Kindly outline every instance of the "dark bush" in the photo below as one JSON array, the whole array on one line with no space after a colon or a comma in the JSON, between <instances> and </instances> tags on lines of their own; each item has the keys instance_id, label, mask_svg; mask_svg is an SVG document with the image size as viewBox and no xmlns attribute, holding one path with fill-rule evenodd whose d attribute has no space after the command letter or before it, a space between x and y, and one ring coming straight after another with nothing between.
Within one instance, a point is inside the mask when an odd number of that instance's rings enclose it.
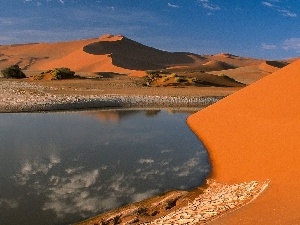
<instances>
[{"instance_id":1,"label":"dark bush","mask_svg":"<svg viewBox=\"0 0 300 225\"><path fill-rule=\"evenodd\" d=\"M53 69L53 72L52 73L54 77L54 79L60 80L61 79L65 79L74 78L75 72L70 70L71 69L63 67L61 68L57 68Z\"/></svg>"},{"instance_id":2,"label":"dark bush","mask_svg":"<svg viewBox=\"0 0 300 225\"><path fill-rule=\"evenodd\" d=\"M26 75L23 73L18 65L13 65L9 67L2 70L1 71L1 72L5 78L15 78L19 79L22 78L26 78Z\"/></svg>"},{"instance_id":3,"label":"dark bush","mask_svg":"<svg viewBox=\"0 0 300 225\"><path fill-rule=\"evenodd\" d=\"M42 72L33 76L33 80L41 80L45 79L54 80L68 79L75 78L75 72L70 70L71 69L63 67L61 68L55 68L51 70L45 71L47 72Z\"/></svg>"}]
</instances>

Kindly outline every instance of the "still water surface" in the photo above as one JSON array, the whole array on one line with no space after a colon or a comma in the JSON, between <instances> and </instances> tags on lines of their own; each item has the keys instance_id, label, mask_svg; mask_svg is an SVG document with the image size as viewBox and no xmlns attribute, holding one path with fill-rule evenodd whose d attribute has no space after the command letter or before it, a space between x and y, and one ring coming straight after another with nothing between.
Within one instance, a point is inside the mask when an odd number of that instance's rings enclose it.
<instances>
[{"instance_id":1,"label":"still water surface","mask_svg":"<svg viewBox=\"0 0 300 225\"><path fill-rule=\"evenodd\" d=\"M200 185L209 173L210 167L206 151L203 146L187 126L185 120L190 113L161 111L87 111L85 112L34 113L10 114L0 114L0 224L44 224L65 224L72 223L122 205L140 200L171 189L187 189Z\"/></svg>"}]
</instances>

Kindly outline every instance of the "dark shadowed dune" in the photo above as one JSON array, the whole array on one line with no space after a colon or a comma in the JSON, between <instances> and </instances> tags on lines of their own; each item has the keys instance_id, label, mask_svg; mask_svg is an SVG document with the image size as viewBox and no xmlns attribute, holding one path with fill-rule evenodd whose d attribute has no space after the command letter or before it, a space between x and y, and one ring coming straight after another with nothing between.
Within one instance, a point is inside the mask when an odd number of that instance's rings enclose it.
<instances>
[{"instance_id":1,"label":"dark shadowed dune","mask_svg":"<svg viewBox=\"0 0 300 225\"><path fill-rule=\"evenodd\" d=\"M190 57L188 53L173 53L160 50L150 47L144 45L124 37L121 40L112 42L101 41L89 44L83 47L83 50L87 53L95 55L100 55L109 54L112 59L112 63L116 66L128 69L143 70L147 70L164 69L168 67L183 64L190 64L194 63L194 59Z\"/></svg>"},{"instance_id":2,"label":"dark shadowed dune","mask_svg":"<svg viewBox=\"0 0 300 225\"><path fill-rule=\"evenodd\" d=\"M267 72L271 73L276 71L279 70L279 69L284 67L290 63L279 61L265 61L259 65L259 69L260 69Z\"/></svg>"},{"instance_id":3,"label":"dark shadowed dune","mask_svg":"<svg viewBox=\"0 0 300 225\"><path fill-rule=\"evenodd\" d=\"M202 69L205 71L216 71L232 69L236 68L236 67L227 63L222 61L212 60L202 65Z\"/></svg>"},{"instance_id":4,"label":"dark shadowed dune","mask_svg":"<svg viewBox=\"0 0 300 225\"><path fill-rule=\"evenodd\" d=\"M279 68L282 68L289 64L290 63L278 61L266 61L265 63L268 65Z\"/></svg>"},{"instance_id":5,"label":"dark shadowed dune","mask_svg":"<svg viewBox=\"0 0 300 225\"><path fill-rule=\"evenodd\" d=\"M196 78L199 82L198 83L199 85L203 84L203 86L208 85L208 86L225 87L243 87L246 85L233 79L225 75L215 75L204 72L197 71L193 71L191 72L177 73L180 75L192 78Z\"/></svg>"}]
</instances>

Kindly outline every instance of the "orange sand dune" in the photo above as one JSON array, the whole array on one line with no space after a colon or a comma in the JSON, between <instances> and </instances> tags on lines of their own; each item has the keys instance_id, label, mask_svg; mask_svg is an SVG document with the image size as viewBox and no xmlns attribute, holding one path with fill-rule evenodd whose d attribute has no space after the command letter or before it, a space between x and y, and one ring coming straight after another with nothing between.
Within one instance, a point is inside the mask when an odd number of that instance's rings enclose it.
<instances>
[{"instance_id":1,"label":"orange sand dune","mask_svg":"<svg viewBox=\"0 0 300 225\"><path fill-rule=\"evenodd\" d=\"M262 78L271 73L271 72L265 70L261 68L259 68L261 64L266 61L260 59L240 57L227 53L222 53L214 55L201 55L201 57L196 57L192 55L191 56L195 61L194 63L188 66L182 67L173 67L169 69L175 72L181 72L185 71L196 72L205 71L215 75L219 75L224 74L236 80L237 81L248 85Z\"/></svg>"},{"instance_id":2,"label":"orange sand dune","mask_svg":"<svg viewBox=\"0 0 300 225\"><path fill-rule=\"evenodd\" d=\"M261 63L248 66L241 67L229 70L214 71L210 71L211 74L219 75L221 74L225 74L230 77L238 81L246 84L250 84L280 69L281 68L274 67L269 65L264 62Z\"/></svg>"},{"instance_id":3,"label":"orange sand dune","mask_svg":"<svg viewBox=\"0 0 300 225\"><path fill-rule=\"evenodd\" d=\"M281 68L282 68L288 64L289 63L286 63L278 61L266 61L259 65L259 67L260 69L267 72L271 72L271 73L276 71Z\"/></svg>"},{"instance_id":4,"label":"orange sand dune","mask_svg":"<svg viewBox=\"0 0 300 225\"><path fill-rule=\"evenodd\" d=\"M45 60L42 62L37 63L31 66L30 68L35 70L43 68L68 67L77 72L92 72L105 71L122 73L126 74L130 74L136 72L134 71L115 66L112 62L112 58L111 58L110 54L104 54L100 55L90 54L84 51L83 50L84 46L97 42L117 42L122 40L124 36L118 35L119 36L109 35L104 35L97 39L93 39L89 41L82 41L77 44L79 45L74 45L72 50L69 54L58 57L52 57L51 60Z\"/></svg>"},{"instance_id":5,"label":"orange sand dune","mask_svg":"<svg viewBox=\"0 0 300 225\"><path fill-rule=\"evenodd\" d=\"M23 70L27 70L31 75L33 71L42 71L51 69L54 67L68 67L76 72L113 72L137 76L141 76L145 75L145 70L158 70L167 69L175 71L198 70L212 71L236 68L262 63L262 60L240 57L227 53L223 53L215 55L199 55L191 53L181 52L168 52L153 48L139 43L120 35L115 35L107 34L98 38L52 43L43 43L23 44L0 46L0 70L14 64L18 64Z\"/></svg>"},{"instance_id":6,"label":"orange sand dune","mask_svg":"<svg viewBox=\"0 0 300 225\"><path fill-rule=\"evenodd\" d=\"M193 78L197 78L199 86L201 83L205 86L206 85L224 87L242 87L246 86L242 83L236 81L225 76L219 75L215 75L201 71L200 72L196 72L192 71L193 72L188 72L184 71L186 72L181 72L177 73L178 75Z\"/></svg>"},{"instance_id":7,"label":"orange sand dune","mask_svg":"<svg viewBox=\"0 0 300 225\"><path fill-rule=\"evenodd\" d=\"M215 54L214 57L229 58L234 58L238 57L238 56L228 53L217 53L219 54Z\"/></svg>"},{"instance_id":8,"label":"orange sand dune","mask_svg":"<svg viewBox=\"0 0 300 225\"><path fill-rule=\"evenodd\" d=\"M109 54L97 55L90 54L83 51L84 46L97 42L117 42L122 40L124 36L118 35L117 36L111 35L104 35L98 38L64 42L50 43L27 44L4 46L0 46L0 68L4 68L14 64L18 64L22 68L26 70L47 70L56 67L68 67L77 72L83 71L90 72L106 71L130 74L144 75L144 71L131 70L113 65L112 59Z\"/></svg>"},{"instance_id":9,"label":"orange sand dune","mask_svg":"<svg viewBox=\"0 0 300 225\"><path fill-rule=\"evenodd\" d=\"M235 67L227 63L222 61L212 60L202 65L202 69L206 71L216 71L223 70L234 69Z\"/></svg>"},{"instance_id":10,"label":"orange sand dune","mask_svg":"<svg viewBox=\"0 0 300 225\"><path fill-rule=\"evenodd\" d=\"M117 67L112 64L112 60L110 56L108 55L104 55L98 56L90 54L84 52L80 49L79 49L75 51L66 56L59 59L42 63L41 63L37 66L32 65L34 66L30 67L33 69L44 68L50 68L65 67L72 68L74 71L79 72L92 71L90 72L105 71L124 73L130 73L131 71L123 68Z\"/></svg>"},{"instance_id":11,"label":"orange sand dune","mask_svg":"<svg viewBox=\"0 0 300 225\"><path fill-rule=\"evenodd\" d=\"M267 190L258 198L250 204L215 221L211 224L265 224L300 224L300 184L299 180L300 174L300 143L299 139L300 125L300 103L299 99L300 93L300 59L249 86L235 93L213 105L198 112L188 118L188 123L191 128L203 142L209 152L213 169L212 178L220 182L232 183L255 180L263 181L269 179L270 184Z\"/></svg>"},{"instance_id":12,"label":"orange sand dune","mask_svg":"<svg viewBox=\"0 0 300 225\"><path fill-rule=\"evenodd\" d=\"M214 55L210 56L207 56L208 59L212 61L220 61L224 63L226 63L232 66L237 68L239 67L243 67L253 65L258 65L264 61L264 60L252 58L243 57L237 56L227 53L221 53L219 54Z\"/></svg>"},{"instance_id":13,"label":"orange sand dune","mask_svg":"<svg viewBox=\"0 0 300 225\"><path fill-rule=\"evenodd\" d=\"M140 70L148 70L163 69L171 66L180 64L184 65L189 64L195 61L186 53L177 53L167 52L143 45L127 38L123 37L123 39L119 41L113 42L105 42L101 41L92 43L88 45L84 46L83 50L87 53L95 55L111 54L113 64L116 66L129 69Z\"/></svg>"}]
</instances>

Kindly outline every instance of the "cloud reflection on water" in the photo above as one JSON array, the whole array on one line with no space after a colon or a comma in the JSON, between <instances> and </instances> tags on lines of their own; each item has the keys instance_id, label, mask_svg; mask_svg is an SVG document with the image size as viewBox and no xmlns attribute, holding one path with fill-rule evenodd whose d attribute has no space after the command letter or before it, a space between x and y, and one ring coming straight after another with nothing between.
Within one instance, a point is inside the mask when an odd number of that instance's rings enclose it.
<instances>
[{"instance_id":1,"label":"cloud reflection on water","mask_svg":"<svg viewBox=\"0 0 300 225\"><path fill-rule=\"evenodd\" d=\"M207 156L193 136L185 135L181 140L177 137L185 133L186 125L177 125L177 121L184 121L182 115L173 114L171 119L163 113L157 113L158 118L151 116L146 116L138 112L128 114L119 118L127 118L112 126L109 121L102 122L92 117L85 117L80 112L68 114L28 114L29 118L22 115L19 122L18 116L14 115L15 128L10 124L10 132L21 137L11 142L7 139L3 143L9 151L0 151L1 156L9 157L12 171L10 175L12 184L11 189L16 191L7 190L1 194L10 196L6 198L0 197L0 207L9 206L19 209L19 214L25 210L21 207L32 208L45 218L50 215L50 221L55 219L63 224L83 219L113 208L135 201L139 201L150 196L172 189L184 189L197 186L208 173L210 168L207 162ZM29 124L34 131L23 136L16 132L24 133L24 128ZM176 129L171 128L176 125ZM5 168L2 163L1 168Z\"/></svg>"},{"instance_id":2,"label":"cloud reflection on water","mask_svg":"<svg viewBox=\"0 0 300 225\"><path fill-rule=\"evenodd\" d=\"M160 192L166 181L166 175L169 183L174 182L182 177L197 177L199 173L204 171L208 173L209 169L207 166L201 166L201 153L195 152L193 156L179 165L171 165L173 160L170 156L167 162L165 158L163 158L155 161L151 159L145 159L141 158L136 164L136 169L121 172L126 168L118 168L118 165L99 167L89 169L81 165L75 168L75 163L63 169L64 173L59 172L64 166L64 161L57 156L51 155L46 162L26 161L21 167L15 177L16 185L27 185L30 190L34 190L38 194L44 196L43 210L51 210L56 213L57 217L63 217L67 214L78 214L85 218L99 212L111 209L132 201L139 201ZM138 183L143 179L143 187L137 187L136 183ZM184 184L180 188L188 188ZM45 176L36 176L40 173ZM47 177L46 182L43 180Z\"/></svg>"}]
</instances>

